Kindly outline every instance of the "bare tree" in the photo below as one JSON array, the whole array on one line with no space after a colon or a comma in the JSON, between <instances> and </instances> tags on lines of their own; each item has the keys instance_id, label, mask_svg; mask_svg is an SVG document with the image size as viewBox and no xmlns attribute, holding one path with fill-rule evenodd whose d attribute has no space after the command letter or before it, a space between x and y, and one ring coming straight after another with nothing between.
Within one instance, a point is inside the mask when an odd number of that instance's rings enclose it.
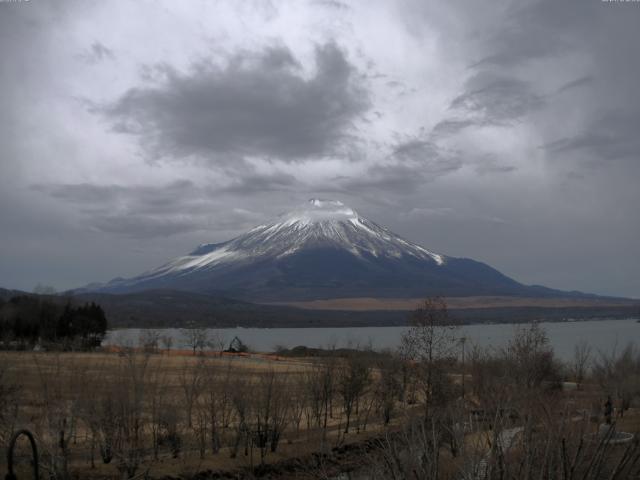
<instances>
[{"instance_id":1,"label":"bare tree","mask_svg":"<svg viewBox=\"0 0 640 480\"><path fill-rule=\"evenodd\" d=\"M145 351L145 352L154 354L159 352L158 351L160 339L160 334L157 330L149 329L144 329L140 334L138 342L140 347L142 347Z\"/></svg>"},{"instance_id":2,"label":"bare tree","mask_svg":"<svg viewBox=\"0 0 640 480\"><path fill-rule=\"evenodd\" d=\"M438 380L444 379L443 369L454 362L456 351L456 328L453 324L448 314L446 303L443 298L427 298L421 307L412 313L411 320L411 327L402 339L402 351L405 358L415 361L415 373L422 390L425 409L425 418L429 415L431 405L440 389L434 388Z\"/></svg>"},{"instance_id":3,"label":"bare tree","mask_svg":"<svg viewBox=\"0 0 640 480\"><path fill-rule=\"evenodd\" d=\"M509 379L509 364L505 359L501 352L496 352L488 349L484 349L476 346L470 351L468 364L470 372L471 388L471 392L478 402L480 409L485 411L477 413L486 419L486 415L496 411L510 403L510 399L514 389L510 383L504 380Z\"/></svg>"},{"instance_id":4,"label":"bare tree","mask_svg":"<svg viewBox=\"0 0 640 480\"><path fill-rule=\"evenodd\" d=\"M18 396L20 391L20 387L16 380L9 378L8 370L3 360L0 364L0 444L6 444L13 433L18 416L19 410L19 405Z\"/></svg>"},{"instance_id":5,"label":"bare tree","mask_svg":"<svg viewBox=\"0 0 640 480\"><path fill-rule=\"evenodd\" d=\"M159 411L159 423L161 426L161 434L159 438L159 444L168 445L172 458L179 458L182 448L182 437L181 433L179 412L173 408L165 408Z\"/></svg>"},{"instance_id":6,"label":"bare tree","mask_svg":"<svg viewBox=\"0 0 640 480\"><path fill-rule=\"evenodd\" d=\"M232 391L235 375L233 362L233 358L229 358L224 370L219 377L219 394L217 397L217 411L219 415L221 428L224 436L225 432L229 429L233 418L233 402ZM212 444L215 437L212 435Z\"/></svg>"},{"instance_id":7,"label":"bare tree","mask_svg":"<svg viewBox=\"0 0 640 480\"><path fill-rule=\"evenodd\" d=\"M290 403L286 394L287 386L285 382L286 374L278 373L272 369L259 377L254 389L254 395L252 405L252 419L251 426L252 442L258 446L260 454L261 463L263 463L268 449L272 452L276 452L281 436L287 423Z\"/></svg>"},{"instance_id":8,"label":"bare tree","mask_svg":"<svg viewBox=\"0 0 640 480\"><path fill-rule=\"evenodd\" d=\"M346 422L344 432L345 434L349 433L350 423L353 411L358 412L361 397L370 381L370 368L367 362L360 355L350 355L346 360L339 370L338 381L338 391L342 398Z\"/></svg>"},{"instance_id":9,"label":"bare tree","mask_svg":"<svg viewBox=\"0 0 640 480\"><path fill-rule=\"evenodd\" d=\"M300 435L300 431L303 415L308 411L309 399L305 378L302 374L298 374L292 377L294 380L288 389L291 401L290 412L291 422L295 429L295 433L296 437Z\"/></svg>"},{"instance_id":10,"label":"bare tree","mask_svg":"<svg viewBox=\"0 0 640 480\"><path fill-rule=\"evenodd\" d=\"M84 395L80 397L77 407L78 416L84 424L90 435L90 464L92 469L96 468L95 461L96 448L100 447L100 452L104 459L106 452L104 446L104 436L101 435L105 420L103 416L103 399L107 398L108 394L106 387L107 370L103 364L99 364L94 367L94 374L87 378L87 390L91 391L91 395ZM110 459L109 457L104 463L109 463ZM109 421L114 421L111 415Z\"/></svg>"},{"instance_id":11,"label":"bare tree","mask_svg":"<svg viewBox=\"0 0 640 480\"><path fill-rule=\"evenodd\" d=\"M152 448L154 460L158 460L159 456L159 448L163 438L163 412L168 409L172 408L166 394L166 388L167 384L166 371L161 365L156 365L156 367L150 371L147 377L148 401L149 428L151 435Z\"/></svg>"},{"instance_id":12,"label":"bare tree","mask_svg":"<svg viewBox=\"0 0 640 480\"><path fill-rule=\"evenodd\" d=\"M193 327L189 328L182 329L182 334L185 344L192 350L194 357L197 352L202 352L206 348L208 341L208 336L207 329L198 327Z\"/></svg>"},{"instance_id":13,"label":"bare tree","mask_svg":"<svg viewBox=\"0 0 640 480\"><path fill-rule=\"evenodd\" d=\"M236 377L231 388L231 398L235 413L235 438L230 453L230 458L236 458L240 445L244 440L245 450L245 455L248 455L250 429L248 424L249 416L250 400L249 387L244 379L240 377Z\"/></svg>"},{"instance_id":14,"label":"bare tree","mask_svg":"<svg viewBox=\"0 0 640 480\"><path fill-rule=\"evenodd\" d=\"M224 424L225 412L230 404L228 384L229 376L224 374L221 375L215 365L210 362L206 366L203 396L204 404L203 406L206 411L208 416L207 420L211 450L212 454L217 454L221 446L221 433L224 428Z\"/></svg>"},{"instance_id":15,"label":"bare tree","mask_svg":"<svg viewBox=\"0 0 640 480\"><path fill-rule=\"evenodd\" d=\"M56 355L52 362L42 363L39 357L35 354L34 358L38 372L38 381L40 389L40 398L42 402L41 419L38 435L42 440L41 445L44 449L45 466L49 471L51 477L55 479L66 480L70 478L69 463L71 455L72 440L76 432L79 415L80 397L84 391L77 386L87 384L86 369L83 365L76 363L65 363L60 355Z\"/></svg>"},{"instance_id":16,"label":"bare tree","mask_svg":"<svg viewBox=\"0 0 640 480\"><path fill-rule=\"evenodd\" d=\"M193 415L192 430L195 437L195 442L199 453L200 459L204 459L207 448L207 442L209 435L210 409L206 396L199 392L194 401Z\"/></svg>"},{"instance_id":17,"label":"bare tree","mask_svg":"<svg viewBox=\"0 0 640 480\"><path fill-rule=\"evenodd\" d=\"M634 398L640 397L640 353L633 344L629 344L618 354L615 348L610 354L601 353L598 359L594 362L593 369L593 374L595 378L606 392L617 397L620 402L619 415L623 416L625 411L630 407Z\"/></svg>"},{"instance_id":18,"label":"bare tree","mask_svg":"<svg viewBox=\"0 0 640 480\"><path fill-rule=\"evenodd\" d=\"M193 413L194 405L201 392L203 382L204 366L204 360L200 359L194 364L186 358L180 373L179 380L180 386L183 394L183 398L187 427L192 429L193 423Z\"/></svg>"},{"instance_id":19,"label":"bare tree","mask_svg":"<svg viewBox=\"0 0 640 480\"><path fill-rule=\"evenodd\" d=\"M170 335L164 335L160 337L160 340L163 346L167 353L169 353L173 345L173 337Z\"/></svg>"},{"instance_id":20,"label":"bare tree","mask_svg":"<svg viewBox=\"0 0 640 480\"><path fill-rule=\"evenodd\" d=\"M404 400L404 395L402 391L402 371L404 364L401 360L391 355L379 361L376 366L379 375L374 387L374 395L376 402L376 410L381 413L384 425L387 425L390 421L397 402Z\"/></svg>"},{"instance_id":21,"label":"bare tree","mask_svg":"<svg viewBox=\"0 0 640 480\"><path fill-rule=\"evenodd\" d=\"M589 371L589 365L591 358L591 353L592 351L590 346L586 341L582 341L576 345L575 344L573 358L570 364L571 372L576 382L577 389L580 389L583 382Z\"/></svg>"},{"instance_id":22,"label":"bare tree","mask_svg":"<svg viewBox=\"0 0 640 480\"><path fill-rule=\"evenodd\" d=\"M390 479L435 479L440 478L441 432L432 417L423 421L409 420L398 433L386 432L379 444L380 448L367 457L368 471L368 478L377 480Z\"/></svg>"},{"instance_id":23,"label":"bare tree","mask_svg":"<svg viewBox=\"0 0 640 480\"><path fill-rule=\"evenodd\" d=\"M208 347L214 351L222 355L226 344L226 340L223 334L219 332L213 332L211 336L209 337L208 342Z\"/></svg>"},{"instance_id":24,"label":"bare tree","mask_svg":"<svg viewBox=\"0 0 640 480\"><path fill-rule=\"evenodd\" d=\"M551 384L559 382L560 376L560 366L556 361L545 330L539 324L534 322L526 326L518 327L512 339L503 351L505 359L509 367L507 373L512 382L518 387L521 394L525 397L529 396L528 390L539 391L544 381Z\"/></svg>"},{"instance_id":25,"label":"bare tree","mask_svg":"<svg viewBox=\"0 0 640 480\"><path fill-rule=\"evenodd\" d=\"M308 397L310 405L308 421L314 418L316 426L322 428L322 438L323 446L326 437L328 421L332 414L332 404L336 389L336 375L337 367L333 359L325 359L325 361L317 364L307 372L305 380Z\"/></svg>"},{"instance_id":26,"label":"bare tree","mask_svg":"<svg viewBox=\"0 0 640 480\"><path fill-rule=\"evenodd\" d=\"M115 414L118 436L118 440L115 444L114 455L118 462L117 467L123 479L128 479L134 477L144 459L143 435L146 421L145 406L147 391L147 386L145 381L149 359L149 355L143 355L130 351L122 357L118 373L114 378L113 389L115 408Z\"/></svg>"}]
</instances>

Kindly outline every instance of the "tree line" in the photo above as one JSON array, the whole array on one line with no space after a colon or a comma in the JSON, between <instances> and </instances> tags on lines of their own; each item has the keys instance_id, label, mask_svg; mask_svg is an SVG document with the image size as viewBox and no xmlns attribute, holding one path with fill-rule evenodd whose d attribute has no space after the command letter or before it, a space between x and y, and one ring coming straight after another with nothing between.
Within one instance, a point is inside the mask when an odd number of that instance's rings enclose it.
<instances>
[{"instance_id":1,"label":"tree line","mask_svg":"<svg viewBox=\"0 0 640 480\"><path fill-rule=\"evenodd\" d=\"M38 345L51 347L55 346L68 348L75 347L87 349L99 346L106 333L108 326L106 315L102 308L93 302L75 306L69 301L62 303L56 299L38 296L22 295L13 297L5 302L0 302L0 346L7 348L26 348Z\"/></svg>"}]
</instances>

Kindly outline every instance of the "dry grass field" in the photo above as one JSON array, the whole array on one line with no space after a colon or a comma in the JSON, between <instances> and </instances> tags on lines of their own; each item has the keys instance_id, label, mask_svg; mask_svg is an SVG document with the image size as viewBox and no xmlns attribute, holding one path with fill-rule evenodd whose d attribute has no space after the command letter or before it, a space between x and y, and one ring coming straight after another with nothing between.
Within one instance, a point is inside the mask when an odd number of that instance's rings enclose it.
<instances>
[{"instance_id":1,"label":"dry grass field","mask_svg":"<svg viewBox=\"0 0 640 480\"><path fill-rule=\"evenodd\" d=\"M502 479L520 479L525 466L531 478L550 472L545 478L621 479L640 473L640 441L611 446L598 435L606 418L604 403L609 395L616 432L640 433L640 354L632 345L610 358L588 358L586 346L572 361L562 365L554 358L544 331L537 324L518 330L505 351L472 350L462 364L446 352L456 341L447 331L424 325L413 328L404 345L414 351L411 357L363 351L335 351L330 355L297 358L289 355L198 353L192 351L129 349L94 352L0 352L0 444L2 459L11 433L25 427L35 434L41 454L42 478L54 480L89 479L294 478L322 479L335 478L343 471L357 471L360 478L429 478L440 479L477 478L479 468L500 474ZM26 474L29 468L25 442L18 449L19 470ZM578 472L574 477L561 477L566 469Z\"/></svg>"},{"instance_id":2,"label":"dry grass field","mask_svg":"<svg viewBox=\"0 0 640 480\"><path fill-rule=\"evenodd\" d=\"M575 307L613 307L637 304L634 300L599 298L588 299L572 298L537 298L493 296L474 296L470 297L446 297L446 303L450 309L525 307L541 307L552 308ZM357 298L343 298L307 301L274 303L278 305L287 305L305 309L322 310L373 311L378 310L405 311L413 311L425 300L421 298L381 298L359 297Z\"/></svg>"},{"instance_id":3,"label":"dry grass field","mask_svg":"<svg viewBox=\"0 0 640 480\"><path fill-rule=\"evenodd\" d=\"M3 385L15 385L16 416L8 420L13 429L28 428L35 433L49 474L62 468L78 478L124 478L122 471L127 465L136 464L136 472L147 472L153 479L165 476L184 478L205 470L234 471L305 456L354 442L361 442L380 431L382 417L374 412L376 398L373 389L377 374L371 369L358 399L359 405L351 415L349 432L345 433L346 418L338 390L340 378L337 361L328 368L313 359L287 359L275 356L214 354L193 356L189 352L173 351L154 354L138 352L72 353L0 352ZM314 380L337 383L329 399L317 389L313 399ZM103 452L111 448L112 458L105 464ZM274 432L277 428L278 441L274 447Z\"/></svg>"}]
</instances>

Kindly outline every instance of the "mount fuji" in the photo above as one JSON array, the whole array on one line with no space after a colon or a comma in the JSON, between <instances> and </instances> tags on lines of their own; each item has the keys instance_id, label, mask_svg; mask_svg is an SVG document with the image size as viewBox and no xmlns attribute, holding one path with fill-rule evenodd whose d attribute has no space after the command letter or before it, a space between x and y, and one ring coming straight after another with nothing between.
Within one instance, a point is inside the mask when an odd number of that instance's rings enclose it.
<instances>
[{"instance_id":1,"label":"mount fuji","mask_svg":"<svg viewBox=\"0 0 640 480\"><path fill-rule=\"evenodd\" d=\"M230 241L201 245L188 255L177 258L160 267L129 279L115 279L106 284L89 286L84 291L111 293L130 293L148 290L179 290L208 294L224 294L246 300L262 302L358 297L405 298L439 295L446 296L478 296L489 295L538 297L580 295L576 292L568 293L537 286L526 286L504 275L488 265L471 259L451 257L436 253L404 239L361 215L340 201L312 199L305 205L281 216L274 222L258 226Z\"/></svg>"}]
</instances>

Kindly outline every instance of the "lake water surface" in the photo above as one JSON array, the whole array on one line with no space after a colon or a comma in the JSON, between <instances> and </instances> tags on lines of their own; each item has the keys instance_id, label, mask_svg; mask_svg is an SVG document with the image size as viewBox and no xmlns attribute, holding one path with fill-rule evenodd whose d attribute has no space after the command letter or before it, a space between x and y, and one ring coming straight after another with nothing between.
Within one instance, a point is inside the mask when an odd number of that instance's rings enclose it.
<instances>
[{"instance_id":1,"label":"lake water surface","mask_svg":"<svg viewBox=\"0 0 640 480\"><path fill-rule=\"evenodd\" d=\"M401 337L408 327L361 327L329 328L239 328L207 329L211 337L218 336L228 342L237 336L253 350L265 352L274 351L277 346L289 348L300 345L311 347L361 347L370 346L376 349L395 349L400 345ZM594 351L610 352L615 348L619 349L632 342L640 345L640 323L635 319L543 323L539 324L544 328L557 355L562 359L568 360L572 357L575 345L583 341L589 342ZM513 335L518 325L510 324L478 324L461 326L458 330L456 336L468 338L467 345L489 346L499 348L505 345ZM140 329L124 329L110 331L104 341L107 345L136 346L144 330ZM185 336L181 329L158 329L159 335L170 335L173 339L173 348L186 348Z\"/></svg>"}]
</instances>

